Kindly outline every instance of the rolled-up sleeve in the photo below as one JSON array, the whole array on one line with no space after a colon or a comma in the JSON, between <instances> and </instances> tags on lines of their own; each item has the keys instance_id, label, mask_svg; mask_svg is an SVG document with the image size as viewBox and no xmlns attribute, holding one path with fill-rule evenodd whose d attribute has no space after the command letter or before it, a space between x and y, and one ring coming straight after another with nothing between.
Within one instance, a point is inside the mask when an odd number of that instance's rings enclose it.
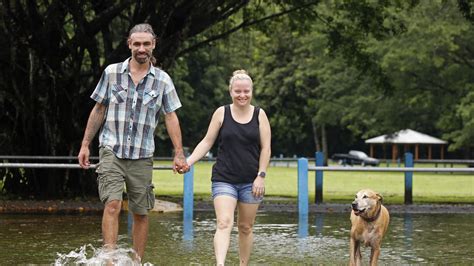
<instances>
[{"instance_id":1,"label":"rolled-up sleeve","mask_svg":"<svg viewBox=\"0 0 474 266\"><path fill-rule=\"evenodd\" d=\"M106 68L103 72L101 77L94 91L90 97L95 101L102 104L107 104L109 100L109 95L108 91L109 83L109 79L108 77L107 70Z\"/></svg>"},{"instance_id":2,"label":"rolled-up sleeve","mask_svg":"<svg viewBox=\"0 0 474 266\"><path fill-rule=\"evenodd\" d=\"M164 89L164 92L162 100L162 107L161 109L164 114L173 112L182 106L182 105L179 99L177 92L171 79L172 78L168 78L166 85Z\"/></svg>"}]
</instances>

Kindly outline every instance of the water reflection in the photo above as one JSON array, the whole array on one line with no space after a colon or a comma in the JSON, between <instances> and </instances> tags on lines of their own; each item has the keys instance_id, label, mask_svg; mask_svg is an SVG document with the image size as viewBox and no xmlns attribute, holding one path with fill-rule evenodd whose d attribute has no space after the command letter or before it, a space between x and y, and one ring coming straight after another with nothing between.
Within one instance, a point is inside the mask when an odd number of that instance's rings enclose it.
<instances>
[{"instance_id":1,"label":"water reflection","mask_svg":"<svg viewBox=\"0 0 474 266\"><path fill-rule=\"evenodd\" d=\"M306 238L308 235L308 215L304 214L299 214L298 225L298 237L301 238Z\"/></svg>"},{"instance_id":2,"label":"water reflection","mask_svg":"<svg viewBox=\"0 0 474 266\"><path fill-rule=\"evenodd\" d=\"M412 242L413 238L412 239L413 231L413 227L412 214L407 213L405 214L404 215L403 223L404 225L404 233L405 239L404 237L405 250L409 251L412 250L413 250Z\"/></svg>"},{"instance_id":3,"label":"water reflection","mask_svg":"<svg viewBox=\"0 0 474 266\"><path fill-rule=\"evenodd\" d=\"M183 243L186 250L192 250L193 248L193 243L194 233L193 222L192 217L186 217L184 214L183 217Z\"/></svg>"},{"instance_id":4,"label":"water reflection","mask_svg":"<svg viewBox=\"0 0 474 266\"><path fill-rule=\"evenodd\" d=\"M128 211L127 214L127 228L128 236L131 237L132 237L133 231L133 213L130 211Z\"/></svg>"},{"instance_id":5,"label":"water reflection","mask_svg":"<svg viewBox=\"0 0 474 266\"><path fill-rule=\"evenodd\" d=\"M323 236L324 218L325 213L319 213L315 215L316 234L316 236L320 236L319 237Z\"/></svg>"},{"instance_id":6,"label":"water reflection","mask_svg":"<svg viewBox=\"0 0 474 266\"><path fill-rule=\"evenodd\" d=\"M308 219L308 215L300 214L299 213L298 220L298 237L303 238L304 238L308 237L309 233L308 226L310 225ZM322 237L323 235L324 219L325 214L323 213L316 213L318 214L314 214L315 220L314 226L316 230L315 235L316 236Z\"/></svg>"},{"instance_id":7,"label":"water reflection","mask_svg":"<svg viewBox=\"0 0 474 266\"><path fill-rule=\"evenodd\" d=\"M254 230L255 236L252 264L320 264L324 265L347 264L348 258L350 225L349 214L339 214L331 213L300 216L296 213L264 213L258 213ZM91 259L105 255L99 251L102 244L100 227L101 215L10 215L0 214L0 261L4 264L51 264L65 259L59 255L77 258ZM474 257L472 247L474 243L474 233L472 229L473 214L392 214L390 226L382 244L380 264L417 264L421 263L434 264L474 264ZM182 213L151 214L149 219L150 227L147 247L144 260L150 264L167 265L214 264L213 238L215 229L215 217L213 212L194 212L194 219L184 219ZM120 232L121 254L130 257L131 243L127 226L129 216L125 214L120 217ZM228 264L238 264L238 250L237 227L233 228L228 256ZM370 250L363 248L363 264L368 264Z\"/></svg>"}]
</instances>

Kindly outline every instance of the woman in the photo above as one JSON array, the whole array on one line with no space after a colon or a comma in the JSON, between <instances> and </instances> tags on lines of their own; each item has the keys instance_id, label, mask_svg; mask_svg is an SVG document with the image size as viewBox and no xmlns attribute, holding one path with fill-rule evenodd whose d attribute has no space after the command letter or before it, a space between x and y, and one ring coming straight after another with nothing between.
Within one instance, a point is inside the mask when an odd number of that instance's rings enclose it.
<instances>
[{"instance_id":1,"label":"woman","mask_svg":"<svg viewBox=\"0 0 474 266\"><path fill-rule=\"evenodd\" d=\"M217 221L216 232L214 238L214 248L217 265L224 265L234 221L234 210L238 208L239 251L240 265L248 265L253 243L253 227L258 207L262 200L265 192L265 173L269 163L271 151L271 131L268 119L264 111L257 107L251 105L253 86L252 80L245 70L236 70L229 82L229 92L232 99L232 104L220 107L214 112L206 135L197 146L187 161L190 166L199 160L210 150L217 139L219 143L217 158L212 171L212 193Z\"/></svg>"}]
</instances>

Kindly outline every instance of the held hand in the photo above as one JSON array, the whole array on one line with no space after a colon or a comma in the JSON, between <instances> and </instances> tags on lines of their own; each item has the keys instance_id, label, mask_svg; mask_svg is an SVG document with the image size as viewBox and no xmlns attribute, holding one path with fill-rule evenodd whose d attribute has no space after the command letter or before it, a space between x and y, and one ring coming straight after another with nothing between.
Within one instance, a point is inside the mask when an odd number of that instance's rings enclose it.
<instances>
[{"instance_id":1,"label":"held hand","mask_svg":"<svg viewBox=\"0 0 474 266\"><path fill-rule=\"evenodd\" d=\"M190 170L190 166L187 164L186 164L180 168L177 168L176 170L179 174L183 174L188 172Z\"/></svg>"},{"instance_id":2,"label":"held hand","mask_svg":"<svg viewBox=\"0 0 474 266\"><path fill-rule=\"evenodd\" d=\"M87 147L82 146L78 155L78 159L80 167L84 169L88 169L90 166L89 156L90 154L89 148Z\"/></svg>"},{"instance_id":3,"label":"held hand","mask_svg":"<svg viewBox=\"0 0 474 266\"><path fill-rule=\"evenodd\" d=\"M189 166L186 162L186 160L183 154L176 154L174 158L173 165L173 171L174 173L179 172L177 173L182 174L188 171L190 167Z\"/></svg>"},{"instance_id":4,"label":"held hand","mask_svg":"<svg viewBox=\"0 0 474 266\"><path fill-rule=\"evenodd\" d=\"M257 176L253 183L252 190L254 197L262 197L265 193L265 181L263 177Z\"/></svg>"}]
</instances>

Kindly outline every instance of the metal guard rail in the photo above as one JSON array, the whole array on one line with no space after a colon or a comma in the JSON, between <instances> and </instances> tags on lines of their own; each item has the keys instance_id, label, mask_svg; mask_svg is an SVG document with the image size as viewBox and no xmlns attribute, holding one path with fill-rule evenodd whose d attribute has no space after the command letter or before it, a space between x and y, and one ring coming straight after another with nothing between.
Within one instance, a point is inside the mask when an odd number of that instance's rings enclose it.
<instances>
[{"instance_id":1,"label":"metal guard rail","mask_svg":"<svg viewBox=\"0 0 474 266\"><path fill-rule=\"evenodd\" d=\"M404 160L405 167L364 167L324 166L324 156L322 152L316 152L315 155L315 166L309 166L308 159L304 158L298 159L297 173L298 177L298 209L301 216L308 216L309 197L308 182L308 171L315 171L315 203L319 204L323 202L323 172L328 171L365 172L404 172L404 177L405 189L404 200L405 204L413 204L413 172L429 172L440 173L442 172L451 174L456 173L467 173L471 176L474 172L474 168L470 167L462 168L444 168L430 167L414 168L413 154L409 153L405 153Z\"/></svg>"},{"instance_id":2,"label":"metal guard rail","mask_svg":"<svg viewBox=\"0 0 474 266\"><path fill-rule=\"evenodd\" d=\"M0 163L0 168L32 168L53 169L82 169L79 164L74 164L52 163ZM168 169L173 170L172 166L167 166L157 165L152 167L155 170L164 170ZM95 164L91 164L89 168L90 169L95 169L97 165Z\"/></svg>"},{"instance_id":3,"label":"metal guard rail","mask_svg":"<svg viewBox=\"0 0 474 266\"><path fill-rule=\"evenodd\" d=\"M403 167L372 167L334 167L330 166L326 167L322 166L309 166L307 170L316 171L348 171L371 172L451 172L461 172L474 173L474 168L425 168Z\"/></svg>"},{"instance_id":4,"label":"metal guard rail","mask_svg":"<svg viewBox=\"0 0 474 266\"><path fill-rule=\"evenodd\" d=\"M192 226L193 214L194 191L193 187L194 171L194 167L192 166L189 172L184 174L183 187L183 217L185 224L185 231L189 232L189 227ZM0 163L0 168L30 168L55 169L82 169L79 164L48 163ZM155 170L171 170L174 168L172 166L154 165L153 168ZM128 219L128 226L131 231L131 225L133 224L133 220L131 217L131 212L129 212ZM91 164L88 169L93 169L97 167L97 164Z\"/></svg>"}]
</instances>

